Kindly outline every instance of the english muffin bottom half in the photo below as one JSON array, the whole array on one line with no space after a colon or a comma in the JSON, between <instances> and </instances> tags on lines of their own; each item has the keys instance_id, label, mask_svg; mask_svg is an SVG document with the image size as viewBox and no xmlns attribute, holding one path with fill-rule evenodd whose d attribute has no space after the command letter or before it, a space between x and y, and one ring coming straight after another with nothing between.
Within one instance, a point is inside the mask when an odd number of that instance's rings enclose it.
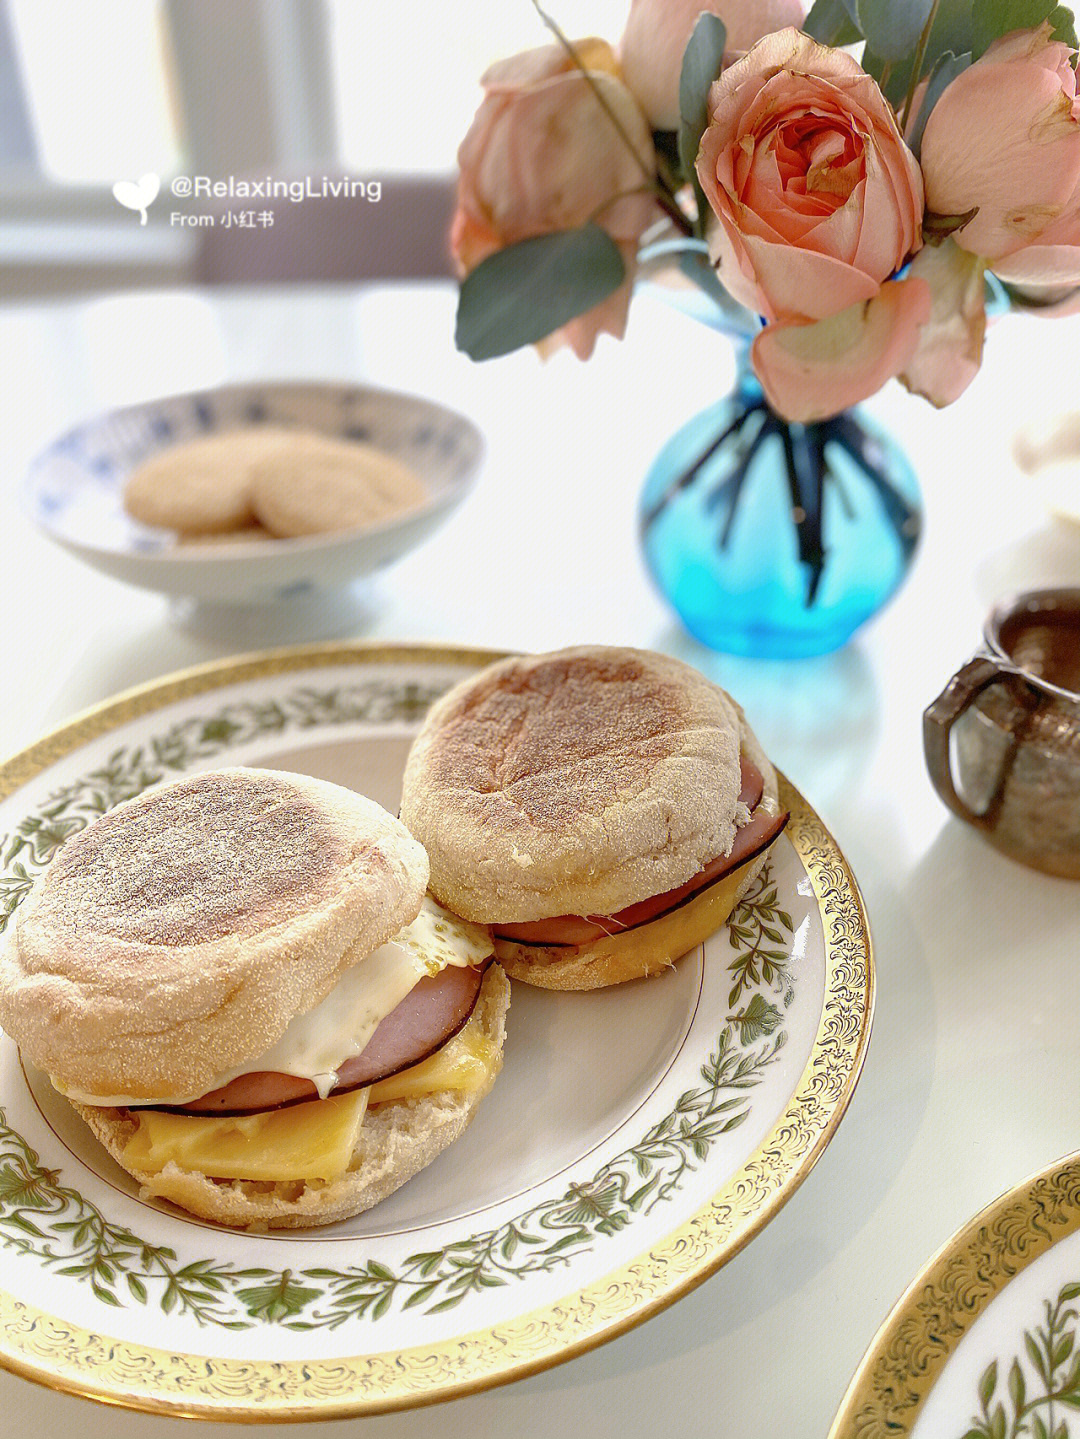
<instances>
[{"instance_id":1,"label":"english muffin bottom half","mask_svg":"<svg viewBox=\"0 0 1080 1439\"><path fill-rule=\"evenodd\" d=\"M374 1205L428 1164L462 1132L501 1068L508 985L486 931L447 913L426 893L428 862L422 846L381 806L344 788L300 775L248 767L193 775L122 804L70 839L24 901L0 943L0 1022L30 1063L45 1072L115 1158L145 1189L204 1218L241 1227L292 1227L336 1222Z\"/></svg>"},{"instance_id":2,"label":"english muffin bottom half","mask_svg":"<svg viewBox=\"0 0 1080 1439\"><path fill-rule=\"evenodd\" d=\"M409 754L400 816L429 854L431 891L451 912L492 929L496 954L510 977L553 989L592 989L658 973L719 928L753 880L788 818L779 806L776 774L734 700L691 667L667 656L631 648L579 647L500 661L458 684L433 706Z\"/></svg>"}]
</instances>

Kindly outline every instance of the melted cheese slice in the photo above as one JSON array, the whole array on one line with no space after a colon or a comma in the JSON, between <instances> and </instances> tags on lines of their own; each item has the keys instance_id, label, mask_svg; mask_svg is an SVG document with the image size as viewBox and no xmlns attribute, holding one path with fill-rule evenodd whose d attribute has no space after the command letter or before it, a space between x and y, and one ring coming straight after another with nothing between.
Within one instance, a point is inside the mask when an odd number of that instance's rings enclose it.
<instances>
[{"instance_id":1,"label":"melted cheese slice","mask_svg":"<svg viewBox=\"0 0 1080 1439\"><path fill-rule=\"evenodd\" d=\"M337 1069L348 1059L361 1053L384 1018L403 1001L419 981L449 966L466 967L478 964L494 952L488 930L457 918L426 895L416 918L388 942L345 972L335 986L314 1008L295 1016L275 1044L252 1060L219 1074L205 1089L194 1093L156 1096L157 1103L182 1105L222 1087L242 1074L266 1071L310 1079L323 1099L334 1086ZM156 1100L120 1095L96 1096L56 1085L67 1096L84 1104L105 1107L146 1106Z\"/></svg>"},{"instance_id":2,"label":"melted cheese slice","mask_svg":"<svg viewBox=\"0 0 1080 1439\"><path fill-rule=\"evenodd\" d=\"M438 1091L475 1092L489 1089L501 1064L499 1055L475 1011L461 1031L442 1048L419 1064L364 1089L267 1112L237 1117L202 1117L143 1110L134 1115L139 1126L124 1150L124 1160L139 1174L158 1174L167 1164L215 1178L278 1181L331 1181L346 1173L368 1105L423 1098Z\"/></svg>"},{"instance_id":3,"label":"melted cheese slice","mask_svg":"<svg viewBox=\"0 0 1080 1439\"><path fill-rule=\"evenodd\" d=\"M690 900L638 926L574 947L528 946L496 937L494 948L497 958L535 965L536 978L532 981L543 987L546 965L587 956L591 981L597 985L628 979L633 974L648 975L670 964L705 940L727 921L735 905L739 888L744 879L747 862L713 883Z\"/></svg>"},{"instance_id":4,"label":"melted cheese slice","mask_svg":"<svg viewBox=\"0 0 1080 1439\"><path fill-rule=\"evenodd\" d=\"M475 1011L461 1031L441 1048L417 1065L376 1083L369 1089L369 1105L422 1098L439 1091L472 1092L486 1090L494 1080L500 1065L499 1051L484 1031L481 1021Z\"/></svg>"},{"instance_id":5,"label":"melted cheese slice","mask_svg":"<svg viewBox=\"0 0 1080 1439\"><path fill-rule=\"evenodd\" d=\"M368 1104L368 1090L361 1089L320 1101L313 1101L277 1110L236 1117L195 1117L155 1111L140 1111L137 1116L138 1128L124 1149L124 1162L138 1173L157 1174L171 1162L182 1169L215 1178L272 1181L333 1181L346 1172Z\"/></svg>"}]
</instances>

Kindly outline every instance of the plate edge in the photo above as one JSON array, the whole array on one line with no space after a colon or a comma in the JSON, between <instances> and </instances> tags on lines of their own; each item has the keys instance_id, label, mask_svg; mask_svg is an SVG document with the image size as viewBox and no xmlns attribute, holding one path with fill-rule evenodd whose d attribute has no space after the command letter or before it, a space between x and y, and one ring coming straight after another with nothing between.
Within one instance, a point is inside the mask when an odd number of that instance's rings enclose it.
<instances>
[{"instance_id":1,"label":"plate edge","mask_svg":"<svg viewBox=\"0 0 1080 1439\"><path fill-rule=\"evenodd\" d=\"M1080 1228L1080 1150L1051 1162L990 1201L944 1241L916 1274L881 1324L851 1379L828 1434L828 1439L901 1439L909 1434L944 1366L981 1315L1014 1278L1060 1241ZM1074 1213L1058 1233L1039 1226L1045 1215L1045 1201L1038 1190L1070 1178ZM959 1312L942 1288L952 1266L968 1281L969 1306ZM986 1242L979 1248L976 1242L1008 1217L1012 1218L1005 1249L994 1259ZM947 1303L953 1332L931 1336L929 1325ZM887 1401L889 1395L910 1400L902 1414ZM972 1288L972 1281L986 1286L981 1292ZM904 1360L893 1354L902 1347Z\"/></svg>"}]
</instances>

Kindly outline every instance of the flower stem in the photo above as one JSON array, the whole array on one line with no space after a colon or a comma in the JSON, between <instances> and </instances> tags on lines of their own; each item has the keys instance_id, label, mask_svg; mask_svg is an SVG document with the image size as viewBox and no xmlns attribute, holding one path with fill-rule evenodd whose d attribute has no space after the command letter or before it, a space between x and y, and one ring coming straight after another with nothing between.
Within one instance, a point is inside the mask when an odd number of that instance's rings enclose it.
<instances>
[{"instance_id":1,"label":"flower stem","mask_svg":"<svg viewBox=\"0 0 1080 1439\"><path fill-rule=\"evenodd\" d=\"M655 172L644 160L621 121L610 105L573 44L555 20L544 9L539 0L532 0L533 5L543 23L550 30L591 89L595 98L645 177L650 191L654 193L661 208L685 234L692 236L695 232L692 224Z\"/></svg>"},{"instance_id":2,"label":"flower stem","mask_svg":"<svg viewBox=\"0 0 1080 1439\"><path fill-rule=\"evenodd\" d=\"M937 16L940 0L933 0L927 20L920 35L913 61L911 74L900 123L900 128L902 133L906 130L915 93L919 80L932 28Z\"/></svg>"},{"instance_id":3,"label":"flower stem","mask_svg":"<svg viewBox=\"0 0 1080 1439\"><path fill-rule=\"evenodd\" d=\"M655 176L640 154L623 125L604 97L592 74L582 60L575 47L555 20L544 9L539 0L531 0L542 22L551 32L590 86L597 100L650 183L655 183Z\"/></svg>"},{"instance_id":4,"label":"flower stem","mask_svg":"<svg viewBox=\"0 0 1080 1439\"><path fill-rule=\"evenodd\" d=\"M703 467L729 438L743 427L753 415L765 407L762 402L738 414L696 458L690 462L666 488L664 492L642 517L640 530L644 534L678 495L690 485Z\"/></svg>"}]
</instances>

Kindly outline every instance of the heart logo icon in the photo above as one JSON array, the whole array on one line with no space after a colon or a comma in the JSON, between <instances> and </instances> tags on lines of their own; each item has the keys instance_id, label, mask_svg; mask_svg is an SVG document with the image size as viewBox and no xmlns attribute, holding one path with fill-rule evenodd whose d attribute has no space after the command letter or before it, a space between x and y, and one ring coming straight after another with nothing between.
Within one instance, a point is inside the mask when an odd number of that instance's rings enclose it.
<instances>
[{"instance_id":1,"label":"heart logo icon","mask_svg":"<svg viewBox=\"0 0 1080 1439\"><path fill-rule=\"evenodd\" d=\"M140 225L147 224L147 208L156 198L160 189L160 179L156 173L146 173L135 182L124 180L117 181L113 186L114 197L123 206L140 214Z\"/></svg>"}]
</instances>

